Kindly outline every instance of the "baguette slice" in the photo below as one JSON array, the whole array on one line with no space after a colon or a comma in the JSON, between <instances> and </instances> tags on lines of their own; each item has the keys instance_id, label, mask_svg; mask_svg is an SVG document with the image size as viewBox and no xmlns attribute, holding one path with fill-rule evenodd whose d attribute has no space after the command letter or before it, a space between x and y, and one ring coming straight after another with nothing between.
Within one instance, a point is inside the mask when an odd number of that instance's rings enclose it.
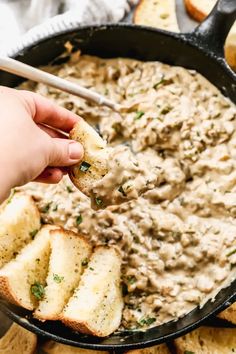
<instances>
[{"instance_id":1,"label":"baguette slice","mask_svg":"<svg viewBox=\"0 0 236 354\"><path fill-rule=\"evenodd\" d=\"M32 333L16 324L12 324L10 328L6 333L0 340L0 354L32 354L35 352L37 344L37 336L33 333Z\"/></svg>"},{"instance_id":2,"label":"baguette slice","mask_svg":"<svg viewBox=\"0 0 236 354\"><path fill-rule=\"evenodd\" d=\"M19 250L29 242L40 227L40 215L38 210L32 198L29 196L22 193L16 193L5 203L1 210L0 217L0 269L5 264L11 260Z\"/></svg>"},{"instance_id":3,"label":"baguette slice","mask_svg":"<svg viewBox=\"0 0 236 354\"><path fill-rule=\"evenodd\" d=\"M49 270L46 282L45 295L42 301L40 301L39 305L34 314L35 317L41 320L58 320L61 313L64 307L73 293L74 289L78 286L80 278L88 259L91 254L91 247L87 240L71 231L66 231L62 229L50 231L51 236L50 240L51 248L51 254L49 264Z\"/></svg>"},{"instance_id":4,"label":"baguette slice","mask_svg":"<svg viewBox=\"0 0 236 354\"><path fill-rule=\"evenodd\" d=\"M179 28L177 20L175 5L176 7L175 0L141 0L135 11L134 16L134 23L138 25L143 25L155 27L162 29L171 31L175 32L179 32Z\"/></svg>"},{"instance_id":5,"label":"baguette slice","mask_svg":"<svg viewBox=\"0 0 236 354\"><path fill-rule=\"evenodd\" d=\"M236 352L236 328L217 328L205 327L201 327L186 335L175 340L175 344L177 352L177 354L184 354L188 353L201 354L227 354Z\"/></svg>"},{"instance_id":6,"label":"baguette slice","mask_svg":"<svg viewBox=\"0 0 236 354\"><path fill-rule=\"evenodd\" d=\"M109 354L109 352L94 350L93 350L78 348L62 344L52 341L48 341L43 347L43 351L47 354Z\"/></svg>"},{"instance_id":7,"label":"baguette slice","mask_svg":"<svg viewBox=\"0 0 236 354\"><path fill-rule=\"evenodd\" d=\"M87 268L81 278L80 283L73 296L69 301L62 314L61 319L65 325L80 332L100 337L104 337L114 332L119 327L121 320L123 306L123 302L120 283L121 271L121 258L114 248L98 247L93 254Z\"/></svg>"},{"instance_id":8,"label":"baguette slice","mask_svg":"<svg viewBox=\"0 0 236 354\"><path fill-rule=\"evenodd\" d=\"M70 133L70 138L79 142L83 145L84 149L84 157L82 162L70 168L69 176L76 187L82 191L86 195L90 196L90 189L95 181L101 179L107 172L108 150L106 143L92 127L82 119L75 125L75 126Z\"/></svg>"},{"instance_id":9,"label":"baguette slice","mask_svg":"<svg viewBox=\"0 0 236 354\"><path fill-rule=\"evenodd\" d=\"M234 324L236 324L236 302L233 304L225 310L218 315L219 318L226 320Z\"/></svg>"},{"instance_id":10,"label":"baguette slice","mask_svg":"<svg viewBox=\"0 0 236 354\"><path fill-rule=\"evenodd\" d=\"M196 20L200 22L204 20L209 14L215 5L217 1L218 0L185 0L185 3L186 9L190 16ZM230 31L225 44L225 56L226 60L231 67L235 70L236 70L236 22L235 22Z\"/></svg>"},{"instance_id":11,"label":"baguette slice","mask_svg":"<svg viewBox=\"0 0 236 354\"><path fill-rule=\"evenodd\" d=\"M56 226L47 225L42 228L36 236L34 240L22 249L15 259L6 264L0 271L0 294L11 303L20 306L29 310L33 310L36 307L41 296L43 296L45 281L47 274L50 251L50 230L54 229Z\"/></svg>"},{"instance_id":12,"label":"baguette slice","mask_svg":"<svg viewBox=\"0 0 236 354\"><path fill-rule=\"evenodd\" d=\"M160 344L162 345L158 345L143 349L139 349L131 350L125 353L128 354L171 354L171 353L168 348L166 344Z\"/></svg>"}]
</instances>

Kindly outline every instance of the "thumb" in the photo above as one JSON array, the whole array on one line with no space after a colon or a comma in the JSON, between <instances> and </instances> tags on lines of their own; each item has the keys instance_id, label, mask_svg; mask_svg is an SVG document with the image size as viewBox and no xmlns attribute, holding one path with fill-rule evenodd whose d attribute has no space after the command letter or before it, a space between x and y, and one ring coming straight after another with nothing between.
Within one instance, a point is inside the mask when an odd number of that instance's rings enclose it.
<instances>
[{"instance_id":1,"label":"thumb","mask_svg":"<svg viewBox=\"0 0 236 354\"><path fill-rule=\"evenodd\" d=\"M51 166L69 166L78 163L83 157L84 152L81 144L72 140L66 139L54 138L50 140L52 142L49 146L48 157L49 155L49 161L48 165Z\"/></svg>"}]
</instances>

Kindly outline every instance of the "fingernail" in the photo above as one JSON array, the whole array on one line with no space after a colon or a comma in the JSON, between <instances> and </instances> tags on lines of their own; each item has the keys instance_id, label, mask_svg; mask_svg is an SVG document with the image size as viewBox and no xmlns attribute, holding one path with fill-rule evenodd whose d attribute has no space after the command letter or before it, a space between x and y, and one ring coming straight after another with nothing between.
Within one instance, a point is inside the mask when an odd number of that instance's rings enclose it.
<instances>
[{"instance_id":1,"label":"fingernail","mask_svg":"<svg viewBox=\"0 0 236 354\"><path fill-rule=\"evenodd\" d=\"M71 142L69 145L69 156L71 160L80 160L82 158L83 154L83 149L81 145L79 143L75 142Z\"/></svg>"}]
</instances>

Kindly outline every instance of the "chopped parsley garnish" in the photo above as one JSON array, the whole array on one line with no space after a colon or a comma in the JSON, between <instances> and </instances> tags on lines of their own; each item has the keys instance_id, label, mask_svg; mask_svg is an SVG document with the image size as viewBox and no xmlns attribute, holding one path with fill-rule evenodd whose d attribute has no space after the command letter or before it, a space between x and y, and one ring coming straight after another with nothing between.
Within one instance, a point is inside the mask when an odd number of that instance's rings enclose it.
<instances>
[{"instance_id":1,"label":"chopped parsley garnish","mask_svg":"<svg viewBox=\"0 0 236 354\"><path fill-rule=\"evenodd\" d=\"M32 238L33 240L36 235L38 231L38 229L36 229L34 230L29 233Z\"/></svg>"},{"instance_id":2,"label":"chopped parsley garnish","mask_svg":"<svg viewBox=\"0 0 236 354\"><path fill-rule=\"evenodd\" d=\"M126 192L124 190L122 184L118 189L118 190L125 198L127 196Z\"/></svg>"},{"instance_id":3,"label":"chopped parsley garnish","mask_svg":"<svg viewBox=\"0 0 236 354\"><path fill-rule=\"evenodd\" d=\"M137 111L136 114L135 118L133 119L138 120L145 114L143 111Z\"/></svg>"},{"instance_id":4,"label":"chopped parsley garnish","mask_svg":"<svg viewBox=\"0 0 236 354\"><path fill-rule=\"evenodd\" d=\"M31 287L31 292L34 297L38 300L42 300L45 294L45 290L43 285L38 282L35 282Z\"/></svg>"},{"instance_id":5,"label":"chopped parsley garnish","mask_svg":"<svg viewBox=\"0 0 236 354\"><path fill-rule=\"evenodd\" d=\"M59 274L53 274L53 279L55 282L59 284L60 283L64 280L64 277L62 276L57 275Z\"/></svg>"},{"instance_id":6,"label":"chopped parsley garnish","mask_svg":"<svg viewBox=\"0 0 236 354\"><path fill-rule=\"evenodd\" d=\"M108 95L109 93L109 91L107 87L104 92L104 95Z\"/></svg>"},{"instance_id":7,"label":"chopped parsley garnish","mask_svg":"<svg viewBox=\"0 0 236 354\"><path fill-rule=\"evenodd\" d=\"M154 84L153 88L156 89L162 84L165 82L165 78L163 74L162 77L159 82L158 82L155 84Z\"/></svg>"},{"instance_id":8,"label":"chopped parsley garnish","mask_svg":"<svg viewBox=\"0 0 236 354\"><path fill-rule=\"evenodd\" d=\"M236 253L236 247L234 250L230 251L227 255L227 257L229 257L234 254Z\"/></svg>"},{"instance_id":9,"label":"chopped parsley garnish","mask_svg":"<svg viewBox=\"0 0 236 354\"><path fill-rule=\"evenodd\" d=\"M88 265L88 260L86 257L81 263L82 266L84 267Z\"/></svg>"},{"instance_id":10,"label":"chopped parsley garnish","mask_svg":"<svg viewBox=\"0 0 236 354\"><path fill-rule=\"evenodd\" d=\"M140 320L138 322L140 326L145 326L145 325L149 326L150 325L156 321L156 319L152 317L146 317L148 318L143 318Z\"/></svg>"},{"instance_id":11,"label":"chopped parsley garnish","mask_svg":"<svg viewBox=\"0 0 236 354\"><path fill-rule=\"evenodd\" d=\"M92 271L94 271L94 268L90 267L88 268Z\"/></svg>"},{"instance_id":12,"label":"chopped parsley garnish","mask_svg":"<svg viewBox=\"0 0 236 354\"><path fill-rule=\"evenodd\" d=\"M72 187L70 186L66 186L67 191L68 193L72 193L73 191Z\"/></svg>"},{"instance_id":13,"label":"chopped parsley garnish","mask_svg":"<svg viewBox=\"0 0 236 354\"><path fill-rule=\"evenodd\" d=\"M82 215L80 213L76 218L76 225L78 226L82 223L83 219Z\"/></svg>"},{"instance_id":14,"label":"chopped parsley garnish","mask_svg":"<svg viewBox=\"0 0 236 354\"><path fill-rule=\"evenodd\" d=\"M50 202L46 204L41 210L42 213L47 213L49 210L52 203L53 202Z\"/></svg>"},{"instance_id":15,"label":"chopped parsley garnish","mask_svg":"<svg viewBox=\"0 0 236 354\"><path fill-rule=\"evenodd\" d=\"M97 197L95 197L95 201L98 206L102 205L103 202L101 198Z\"/></svg>"},{"instance_id":16,"label":"chopped parsley garnish","mask_svg":"<svg viewBox=\"0 0 236 354\"><path fill-rule=\"evenodd\" d=\"M128 276L127 279L128 283L131 285L135 283L136 282L136 278L133 276Z\"/></svg>"},{"instance_id":17,"label":"chopped parsley garnish","mask_svg":"<svg viewBox=\"0 0 236 354\"><path fill-rule=\"evenodd\" d=\"M186 350L185 352L184 350L184 354L195 354L195 352Z\"/></svg>"},{"instance_id":18,"label":"chopped parsley garnish","mask_svg":"<svg viewBox=\"0 0 236 354\"><path fill-rule=\"evenodd\" d=\"M83 161L82 162L79 168L80 170L80 171L84 172L88 171L91 166L91 164L87 163L89 162Z\"/></svg>"}]
</instances>

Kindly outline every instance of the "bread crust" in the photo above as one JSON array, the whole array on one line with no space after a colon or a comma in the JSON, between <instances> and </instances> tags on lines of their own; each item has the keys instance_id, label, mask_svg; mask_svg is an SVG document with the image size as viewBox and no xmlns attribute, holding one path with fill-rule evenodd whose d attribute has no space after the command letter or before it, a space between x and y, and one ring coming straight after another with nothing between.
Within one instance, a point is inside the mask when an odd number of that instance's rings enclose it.
<instances>
[{"instance_id":1,"label":"bread crust","mask_svg":"<svg viewBox=\"0 0 236 354\"><path fill-rule=\"evenodd\" d=\"M188 13L193 19L199 22L202 22L207 16L208 15L204 10L197 6L196 5L195 1L189 0L185 0L185 6Z\"/></svg>"},{"instance_id":2,"label":"bread crust","mask_svg":"<svg viewBox=\"0 0 236 354\"><path fill-rule=\"evenodd\" d=\"M218 315L219 318L226 320L234 324L236 324L236 302L234 303L229 307Z\"/></svg>"},{"instance_id":3,"label":"bread crust","mask_svg":"<svg viewBox=\"0 0 236 354\"><path fill-rule=\"evenodd\" d=\"M126 354L171 354L171 353L166 344L159 344L161 345L157 345L147 348L141 349L137 349L131 350L125 353Z\"/></svg>"},{"instance_id":4,"label":"bread crust","mask_svg":"<svg viewBox=\"0 0 236 354\"><path fill-rule=\"evenodd\" d=\"M176 349L177 354L184 354L188 352L192 352L196 354L213 354L227 354L232 352L232 348L236 347L236 328L221 328L205 327L201 327L175 340L174 342Z\"/></svg>"},{"instance_id":5,"label":"bread crust","mask_svg":"<svg viewBox=\"0 0 236 354\"><path fill-rule=\"evenodd\" d=\"M0 340L0 354L18 354L22 353L27 354L34 354L36 349L37 343L37 336L33 333L14 323Z\"/></svg>"},{"instance_id":6,"label":"bread crust","mask_svg":"<svg viewBox=\"0 0 236 354\"><path fill-rule=\"evenodd\" d=\"M0 276L0 293L3 298L13 304L18 306L22 306L21 302L19 300L15 295L13 290L10 285L8 278L3 276ZM24 306L24 308L31 311L33 310L33 306Z\"/></svg>"},{"instance_id":7,"label":"bread crust","mask_svg":"<svg viewBox=\"0 0 236 354\"><path fill-rule=\"evenodd\" d=\"M51 341L47 341L43 346L43 351L48 354L60 354L58 353L67 354L109 354L109 352L100 351L96 350L93 350L78 348L70 346L55 342Z\"/></svg>"}]
</instances>

